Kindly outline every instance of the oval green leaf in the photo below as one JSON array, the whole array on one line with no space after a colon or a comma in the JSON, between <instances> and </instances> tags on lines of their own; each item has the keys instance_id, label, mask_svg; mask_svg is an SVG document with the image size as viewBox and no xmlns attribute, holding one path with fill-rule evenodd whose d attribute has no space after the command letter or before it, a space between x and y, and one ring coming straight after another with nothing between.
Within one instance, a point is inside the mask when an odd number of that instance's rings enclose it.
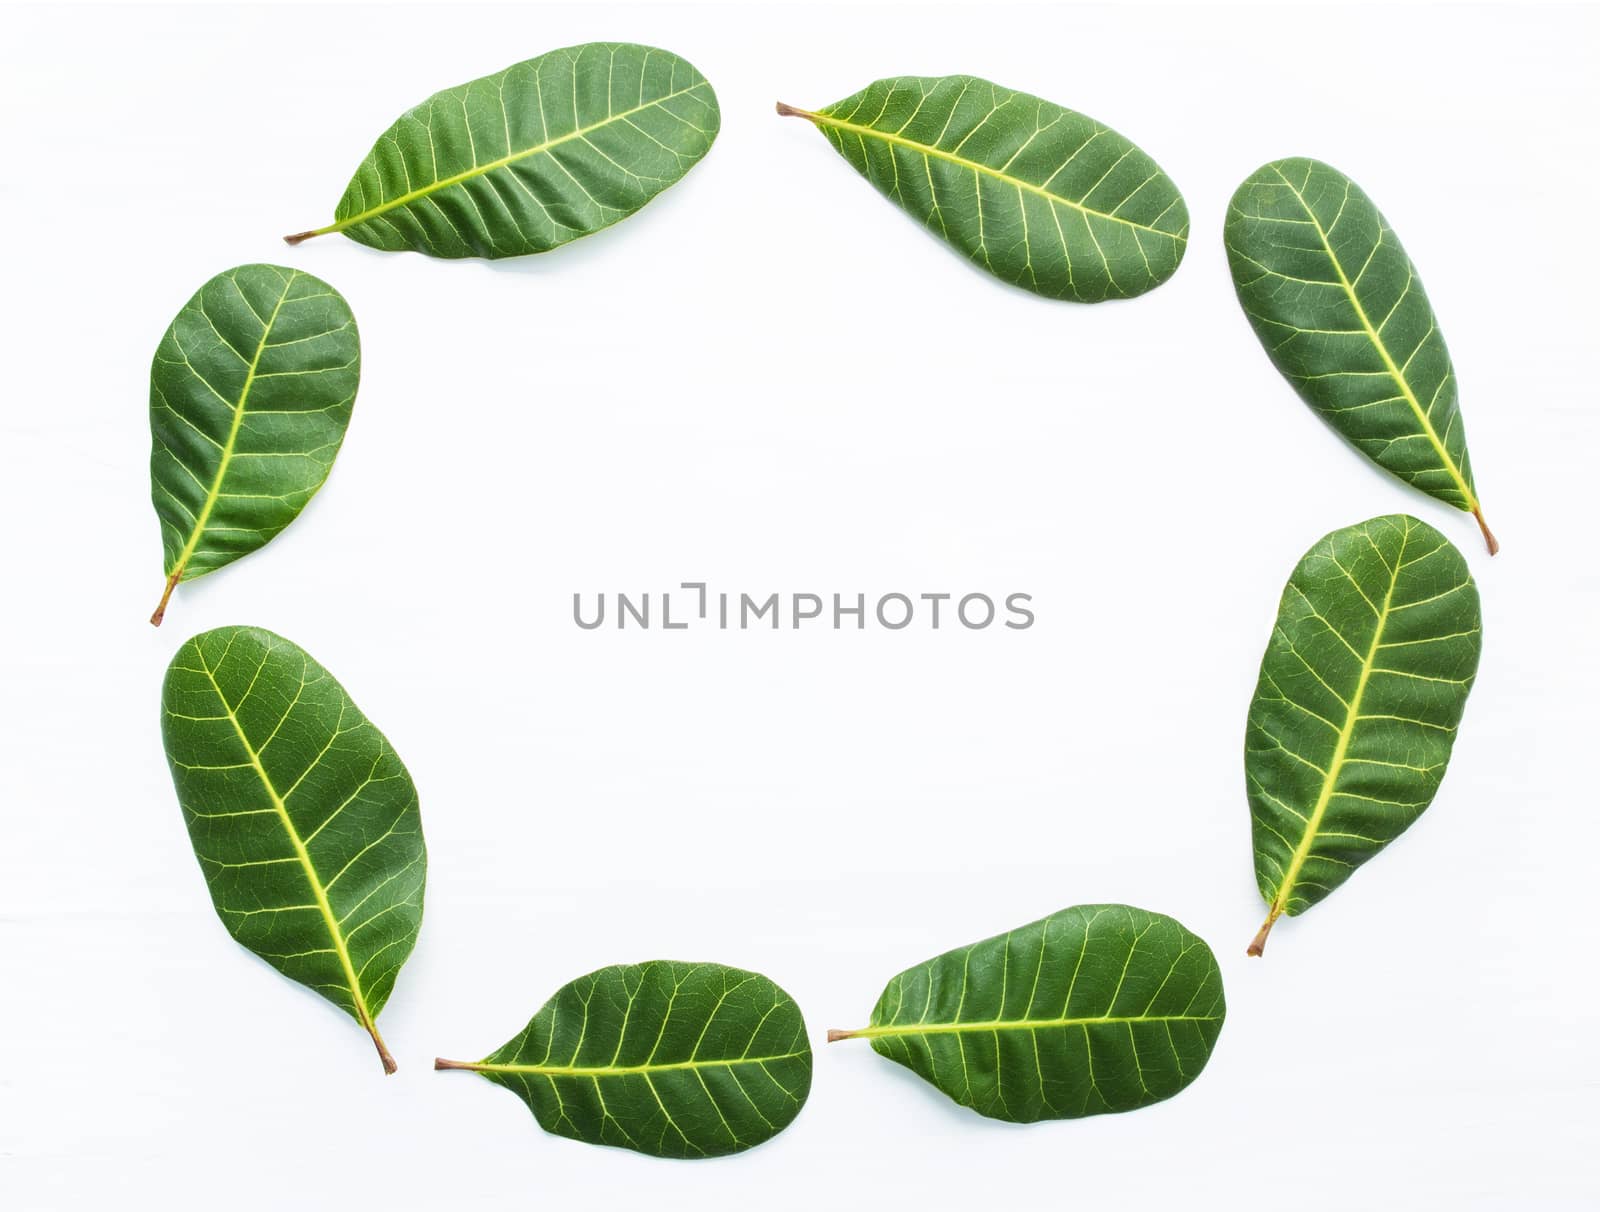
<instances>
[{"instance_id":1,"label":"oval green leaf","mask_svg":"<svg viewBox=\"0 0 1600 1212\"><path fill-rule=\"evenodd\" d=\"M260 264L240 266L210 279L183 307L161 340L152 365L150 399L152 498L161 526L167 587L150 622L160 624L174 588L258 549L288 526L327 479L348 427L360 376L360 346L355 321L345 300L325 282L295 269Z\"/></svg>"},{"instance_id":2,"label":"oval green leaf","mask_svg":"<svg viewBox=\"0 0 1600 1212\"><path fill-rule=\"evenodd\" d=\"M1271 910L1248 952L1259 956L1274 922L1283 914L1297 915L1318 902L1409 826L1431 803L1443 777L1480 656L1481 622L1478 591L1460 552L1435 529L1409 516L1391 514L1333 532L1318 542L1299 563L1285 588L1249 711L1245 763L1258 885Z\"/></svg>"},{"instance_id":3,"label":"oval green leaf","mask_svg":"<svg viewBox=\"0 0 1600 1212\"><path fill-rule=\"evenodd\" d=\"M502 258L543 252L602 229L634 213L688 172L707 153L720 128L720 109L710 85L690 63L668 51L625 43L591 43L550 52L466 84L441 91L404 113L379 139L357 170L326 227L286 237L290 244L335 231L381 251L412 250L443 258Z\"/></svg>"},{"instance_id":4,"label":"oval green leaf","mask_svg":"<svg viewBox=\"0 0 1600 1212\"><path fill-rule=\"evenodd\" d=\"M787 1126L799 1112L811 1088L812 1056L801 1013L791 997L765 976L715 963L654 962L605 968L568 983L551 998L516 1037L480 1062L436 1061L436 1068L470 1070L517 1093L547 1132L594 1144L618 1146L661 1157L700 1158L736 1153L766 1141Z\"/></svg>"},{"instance_id":5,"label":"oval green leaf","mask_svg":"<svg viewBox=\"0 0 1600 1212\"><path fill-rule=\"evenodd\" d=\"M395 751L328 672L295 644L262 629L226 626L197 635L182 645L168 669L162 695L162 733L180 805L218 915L234 939L290 978L310 987L353 1017L371 1035L387 1072L396 1068L375 1023L416 940L422 914L426 859L415 787Z\"/></svg>"},{"instance_id":6,"label":"oval green leaf","mask_svg":"<svg viewBox=\"0 0 1600 1212\"><path fill-rule=\"evenodd\" d=\"M1270 162L1249 177L1233 195L1225 227L1225 242L1239 302L1270 358L1305 402L1373 462L1426 493L1476 517L1491 555L1499 548L1484 519L1474 485L1451 358L1416 270L1395 234L1368 196L1340 171L1316 160L1296 158Z\"/></svg>"},{"instance_id":7,"label":"oval green leaf","mask_svg":"<svg viewBox=\"0 0 1600 1212\"><path fill-rule=\"evenodd\" d=\"M1193 1081L1205 1066L1223 1024L1225 1007L1220 970L1207 944L1170 917L1122 905L1073 907L1015 930L936 957L891 979L871 1015L870 1026L854 1031L830 1031L829 1039L867 1038L875 1051L910 1069L959 1103L990 1117L1021 1123L1131 1110L1171 1097Z\"/></svg>"},{"instance_id":8,"label":"oval green leaf","mask_svg":"<svg viewBox=\"0 0 1600 1212\"><path fill-rule=\"evenodd\" d=\"M1074 110L970 76L887 78L815 113L779 103L777 112L809 119L848 162L884 195L973 262L1004 281L1050 298L1087 302L1136 296L1158 286L1176 271L1186 248L1189 220L1183 196L1154 160L1123 136Z\"/></svg>"}]
</instances>

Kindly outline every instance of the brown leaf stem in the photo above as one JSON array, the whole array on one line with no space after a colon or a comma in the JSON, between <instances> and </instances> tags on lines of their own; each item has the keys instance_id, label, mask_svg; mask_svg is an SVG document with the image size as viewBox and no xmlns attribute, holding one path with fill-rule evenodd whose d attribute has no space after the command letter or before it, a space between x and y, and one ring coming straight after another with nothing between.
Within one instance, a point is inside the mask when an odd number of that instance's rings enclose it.
<instances>
[{"instance_id":1,"label":"brown leaf stem","mask_svg":"<svg viewBox=\"0 0 1600 1212\"><path fill-rule=\"evenodd\" d=\"M149 621L154 626L160 626L163 620L165 611L182 574L181 568L168 577L163 594L157 607Z\"/></svg>"},{"instance_id":2,"label":"brown leaf stem","mask_svg":"<svg viewBox=\"0 0 1600 1212\"><path fill-rule=\"evenodd\" d=\"M1279 907L1274 906L1247 949L1247 955L1254 957L1262 957L1268 935L1282 911Z\"/></svg>"},{"instance_id":3,"label":"brown leaf stem","mask_svg":"<svg viewBox=\"0 0 1600 1212\"><path fill-rule=\"evenodd\" d=\"M775 106L777 113L781 116L792 116L801 117L813 121L817 118L816 114L787 104L780 101Z\"/></svg>"},{"instance_id":4,"label":"brown leaf stem","mask_svg":"<svg viewBox=\"0 0 1600 1212\"><path fill-rule=\"evenodd\" d=\"M374 1043L383 1067L386 1074L391 1075L395 1073L398 1067L396 1062L374 1024L369 1021L365 1025Z\"/></svg>"},{"instance_id":5,"label":"brown leaf stem","mask_svg":"<svg viewBox=\"0 0 1600 1212\"><path fill-rule=\"evenodd\" d=\"M1487 546L1490 556L1496 555L1500 548L1499 542L1487 525L1484 518L1480 507L1475 506L1472 511L1473 516L1479 525Z\"/></svg>"}]
</instances>

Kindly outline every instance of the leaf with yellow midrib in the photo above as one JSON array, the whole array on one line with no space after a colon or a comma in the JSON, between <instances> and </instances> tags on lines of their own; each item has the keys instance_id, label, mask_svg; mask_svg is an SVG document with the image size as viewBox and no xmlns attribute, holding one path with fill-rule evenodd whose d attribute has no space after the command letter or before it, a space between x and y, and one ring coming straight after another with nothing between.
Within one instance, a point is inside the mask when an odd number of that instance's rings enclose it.
<instances>
[{"instance_id":1,"label":"leaf with yellow midrib","mask_svg":"<svg viewBox=\"0 0 1600 1212\"><path fill-rule=\"evenodd\" d=\"M1423 492L1475 516L1491 556L1499 550L1479 503L1458 402L1456 376L1439 324L1414 266L1388 222L1366 194L1346 175L1316 159L1292 158L1266 164L1242 183L1230 202L1224 237L1238 300L1271 360L1305 402L1367 458Z\"/></svg>"},{"instance_id":2,"label":"leaf with yellow midrib","mask_svg":"<svg viewBox=\"0 0 1600 1212\"><path fill-rule=\"evenodd\" d=\"M181 809L218 916L234 939L290 978L306 985L351 1015L371 1035L387 1072L396 1067L375 1023L415 942L422 913L427 860L414 784L392 747L327 671L295 644L258 628L223 627L194 636L181 647L169 666L162 692L162 735Z\"/></svg>"},{"instance_id":3,"label":"leaf with yellow midrib","mask_svg":"<svg viewBox=\"0 0 1600 1212\"><path fill-rule=\"evenodd\" d=\"M262 547L290 524L326 481L349 425L360 374L360 343L354 319L344 299L322 280L291 268L253 263L212 277L183 307L162 338L152 363L149 404L152 500L161 525L166 589L150 621L159 626L176 585L200 577Z\"/></svg>"},{"instance_id":4,"label":"leaf with yellow midrib","mask_svg":"<svg viewBox=\"0 0 1600 1212\"><path fill-rule=\"evenodd\" d=\"M436 1060L436 1068L476 1072L522 1097L545 1131L594 1144L612 1145L662 1157L701 1158L740 1152L772 1138L796 1117L809 1094L813 1061L803 1019L792 998L764 975L718 964L654 961L606 968L572 981L557 992L514 1039L479 1062Z\"/></svg>"},{"instance_id":5,"label":"leaf with yellow midrib","mask_svg":"<svg viewBox=\"0 0 1600 1212\"><path fill-rule=\"evenodd\" d=\"M779 103L777 112L810 120L838 152L885 196L981 268L1011 284L1051 298L1090 303L1134 296L1158 286L1176 271L1186 248L1189 220L1183 197L1161 167L1128 139L1091 118L1048 101L970 76L897 77L880 80L847 98L814 112Z\"/></svg>"},{"instance_id":6,"label":"leaf with yellow midrib","mask_svg":"<svg viewBox=\"0 0 1600 1212\"><path fill-rule=\"evenodd\" d=\"M336 207L334 223L286 237L290 244L338 232L369 247L390 251L411 250L442 258L502 258L545 252L627 218L680 179L707 154L720 128L720 111L712 87L690 63L669 51L633 44L596 42L555 50L434 95L404 113L379 139L361 163Z\"/></svg>"},{"instance_id":7,"label":"leaf with yellow midrib","mask_svg":"<svg viewBox=\"0 0 1600 1212\"><path fill-rule=\"evenodd\" d=\"M1257 881L1270 913L1248 951L1260 956L1273 924L1284 914L1297 915L1319 902L1414 822L1433 800L1445 773L1482 649L1478 591L1461 553L1434 528L1406 515L1388 515L1330 533L1305 554L1286 584L1249 711L1245 759Z\"/></svg>"},{"instance_id":8,"label":"leaf with yellow midrib","mask_svg":"<svg viewBox=\"0 0 1600 1212\"><path fill-rule=\"evenodd\" d=\"M1172 1096L1192 1082L1205 1066L1223 1024L1225 1009L1220 968L1206 943L1170 917L1123 905L1088 905L1071 908L993 938L942 954L891 979L864 1029L828 1032L829 1041L866 1038L876 1052L910 1069L960 1104L992 1118L1028 1122L1132 1110Z\"/></svg>"}]
</instances>

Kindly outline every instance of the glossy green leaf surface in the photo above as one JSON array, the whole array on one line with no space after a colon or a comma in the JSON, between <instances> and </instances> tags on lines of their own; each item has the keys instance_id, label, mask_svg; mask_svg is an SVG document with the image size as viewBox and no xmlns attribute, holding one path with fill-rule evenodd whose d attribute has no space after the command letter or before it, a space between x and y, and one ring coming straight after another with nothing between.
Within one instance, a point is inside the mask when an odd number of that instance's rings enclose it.
<instances>
[{"instance_id":1,"label":"glossy green leaf surface","mask_svg":"<svg viewBox=\"0 0 1600 1212\"><path fill-rule=\"evenodd\" d=\"M290 243L336 231L377 250L412 250L443 258L500 258L544 252L628 217L680 178L707 153L720 128L720 110L711 86L691 64L668 51L625 43L590 43L551 52L436 94L406 112L382 135L357 170L335 210L334 224L287 238Z\"/></svg>"},{"instance_id":2,"label":"glossy green leaf surface","mask_svg":"<svg viewBox=\"0 0 1600 1212\"><path fill-rule=\"evenodd\" d=\"M1118 904L1072 907L1019 929L940 955L891 979L864 1029L829 1032L829 1039L867 1038L876 1051L915 1072L957 1102L992 1117L1021 1123L1131 1110L1171 1097L1192 1082L1205 1066L1223 1024L1225 1007L1220 970L1206 943L1170 917Z\"/></svg>"},{"instance_id":3,"label":"glossy green leaf surface","mask_svg":"<svg viewBox=\"0 0 1600 1212\"><path fill-rule=\"evenodd\" d=\"M1285 588L1249 711L1245 759L1258 885L1271 910L1249 952L1259 955L1278 916L1299 914L1322 899L1410 825L1430 804L1443 778L1480 656L1481 622L1478 591L1460 552L1435 529L1407 515L1378 517L1324 536L1301 560Z\"/></svg>"},{"instance_id":4,"label":"glossy green leaf surface","mask_svg":"<svg viewBox=\"0 0 1600 1212\"><path fill-rule=\"evenodd\" d=\"M436 1061L436 1068L471 1070L519 1095L546 1131L589 1143L623 1147L661 1157L700 1158L736 1153L768 1140L795 1119L810 1092L812 1056L801 1013L791 997L765 976L717 964L658 961L603 968L561 987L517 1036L480 1062Z\"/></svg>"},{"instance_id":5,"label":"glossy green leaf surface","mask_svg":"<svg viewBox=\"0 0 1600 1212\"><path fill-rule=\"evenodd\" d=\"M1274 364L1306 402L1368 458L1418 489L1477 517L1492 555L1498 546L1484 521L1474 485L1451 358L1419 276L1392 228L1365 193L1340 171L1315 160L1296 158L1269 163L1250 176L1233 195L1225 227L1225 242L1239 303Z\"/></svg>"},{"instance_id":6,"label":"glossy green leaf surface","mask_svg":"<svg viewBox=\"0 0 1600 1212\"><path fill-rule=\"evenodd\" d=\"M374 1023L418 937L427 863L415 788L397 754L329 673L298 646L265 630L226 626L199 634L182 645L168 668L162 695L162 734L179 802L217 913L234 939L289 977L311 988L344 1010L371 1034L387 1071L395 1067Z\"/></svg>"},{"instance_id":7,"label":"glossy green leaf surface","mask_svg":"<svg viewBox=\"0 0 1600 1212\"><path fill-rule=\"evenodd\" d=\"M257 550L287 527L326 480L348 427L360 376L360 346L355 322L346 301L325 282L297 270L260 264L239 266L211 279L185 304L161 340L152 363L150 398L152 500L161 525L167 590L151 621L159 625L174 587Z\"/></svg>"},{"instance_id":8,"label":"glossy green leaf surface","mask_svg":"<svg viewBox=\"0 0 1600 1212\"><path fill-rule=\"evenodd\" d=\"M778 112L811 120L835 149L886 197L980 267L1007 282L1050 298L1088 302L1139 295L1162 283L1176 271L1185 251L1189 222L1187 208L1175 185L1151 158L1122 135L1076 111L969 76L887 78L815 113L780 104Z\"/></svg>"}]
</instances>

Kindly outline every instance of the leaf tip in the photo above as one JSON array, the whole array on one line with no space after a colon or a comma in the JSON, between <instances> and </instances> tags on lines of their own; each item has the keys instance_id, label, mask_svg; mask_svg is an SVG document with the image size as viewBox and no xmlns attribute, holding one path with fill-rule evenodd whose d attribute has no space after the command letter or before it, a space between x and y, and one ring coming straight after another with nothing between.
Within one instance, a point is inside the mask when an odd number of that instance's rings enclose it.
<instances>
[{"instance_id":1,"label":"leaf tip","mask_svg":"<svg viewBox=\"0 0 1600 1212\"><path fill-rule=\"evenodd\" d=\"M1488 552L1491 557L1499 553L1500 545L1493 533L1487 525L1479 506L1474 506L1472 514L1479 526L1485 540Z\"/></svg>"}]
</instances>

